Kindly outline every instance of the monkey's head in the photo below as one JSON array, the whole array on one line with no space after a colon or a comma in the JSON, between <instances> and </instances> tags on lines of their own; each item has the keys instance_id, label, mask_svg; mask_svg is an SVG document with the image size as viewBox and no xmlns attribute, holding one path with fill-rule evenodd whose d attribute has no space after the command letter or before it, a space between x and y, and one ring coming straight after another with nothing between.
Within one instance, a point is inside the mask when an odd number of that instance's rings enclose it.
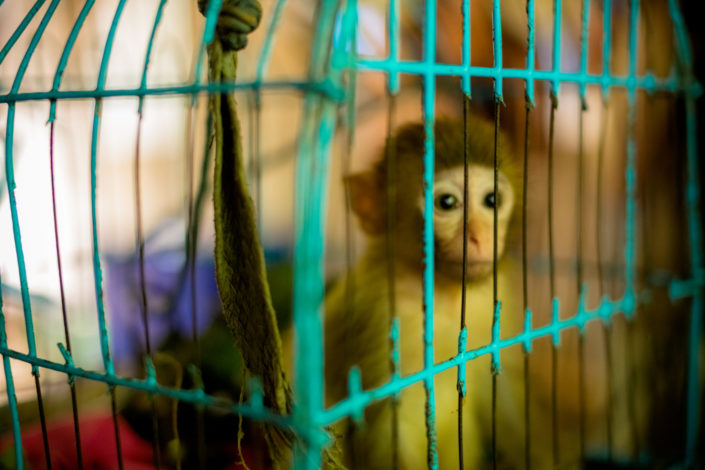
<instances>
[{"instance_id":1,"label":"monkey's head","mask_svg":"<svg viewBox=\"0 0 705 470\"><path fill-rule=\"evenodd\" d=\"M358 217L363 230L372 237L384 238L388 227L388 213L391 217L392 238L396 255L409 265L421 268L423 252L422 245L424 212L423 175L423 162L425 133L423 123L406 124L387 142L380 161L367 171L350 176L347 180L352 208ZM467 274L470 280L487 275L492 270L494 245L494 208L497 207L497 245L498 257L504 253L508 231L516 203L520 198L517 190L519 177L507 139L500 133L498 155L498 186L496 198L494 192L494 124L479 118L470 118L468 122L468 140L467 251ZM433 206L436 273L460 279L462 274L464 210L463 204L464 178L464 151L465 139L462 121L439 119L435 126L435 172L433 194Z\"/></svg>"}]
</instances>

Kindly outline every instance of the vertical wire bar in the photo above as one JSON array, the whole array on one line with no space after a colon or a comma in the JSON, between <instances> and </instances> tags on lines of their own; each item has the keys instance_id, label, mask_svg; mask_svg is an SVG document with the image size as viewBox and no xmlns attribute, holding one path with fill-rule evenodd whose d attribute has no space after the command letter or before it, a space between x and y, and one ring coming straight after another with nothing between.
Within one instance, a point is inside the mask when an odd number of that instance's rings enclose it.
<instances>
[{"instance_id":1,"label":"vertical wire bar","mask_svg":"<svg viewBox=\"0 0 705 470\"><path fill-rule=\"evenodd\" d=\"M185 247L186 257L184 268L189 284L189 289L191 297L192 343L194 353L192 359L195 365L194 369L198 378L198 385L203 385L200 378L201 358L201 350L198 332L195 274L195 255L197 239L197 226L194 222L193 195L192 189L193 167L194 116L196 109L198 95L193 93L190 100L190 109L187 120L186 171L188 192L187 197L187 231ZM200 85L202 69L207 48L214 38L217 21L222 4L222 0L209 0L205 13L205 24L194 68L194 85ZM206 468L205 418L203 407L197 406L196 411L196 420L197 452L198 468L202 470ZM204 156L204 161L209 159Z\"/></svg>"},{"instance_id":2,"label":"vertical wire bar","mask_svg":"<svg viewBox=\"0 0 705 470\"><path fill-rule=\"evenodd\" d=\"M200 375L202 360L200 337L198 326L198 315L197 286L195 278L197 249L198 225L194 216L195 212L193 190L195 134L196 95L193 95L187 116L186 130L186 168L185 172L186 182L186 209L187 213L185 245L184 277L188 282L188 289L190 301L191 327L192 362ZM201 470L205 469L206 461L205 422L204 411L202 407L197 407L196 428L198 465Z\"/></svg>"},{"instance_id":3,"label":"vertical wire bar","mask_svg":"<svg viewBox=\"0 0 705 470\"><path fill-rule=\"evenodd\" d=\"M525 332L529 331L531 327L531 316L528 305L527 241L528 187L528 159L530 120L530 112L534 105L534 86L533 79L526 79L525 100L526 113L525 120L523 176L522 198L522 283ZM526 470L531 470L530 400L530 342L526 342L524 346L524 426L525 430L524 457ZM535 11L534 0L527 0L526 6L527 18L527 50L526 69L533 72L535 65L535 34L534 17Z\"/></svg>"},{"instance_id":4,"label":"vertical wire bar","mask_svg":"<svg viewBox=\"0 0 705 470\"><path fill-rule=\"evenodd\" d=\"M344 319L345 323L345 337L343 354L347 357L351 354L349 341L348 337L353 330L351 319L355 308L355 284L354 261L355 257L354 250L354 235L352 225L352 203L348 187L344 186L345 218L345 270L346 274L345 281L345 304L346 314ZM354 142L356 117L355 108L356 76L356 70L354 66L348 69L347 109L345 122L346 126L346 135L342 161L342 170L341 180L344 181L352 173L352 151ZM359 468L359 459L354 445L350 457L350 468L354 470ZM352 442L358 426L350 419L347 429L347 434L353 437ZM393 432L393 462L396 461L398 439L395 439ZM356 43L356 34L354 33L353 42Z\"/></svg>"},{"instance_id":5,"label":"vertical wire bar","mask_svg":"<svg viewBox=\"0 0 705 470\"><path fill-rule=\"evenodd\" d=\"M522 211L522 284L525 331L529 330L531 326L530 312L528 306L527 243L528 181L528 158L530 119L531 107L527 101L525 120L524 149L522 197L523 198ZM525 468L529 470L531 466L530 411L530 365L529 360L530 346L530 342L524 346L524 392L525 396L524 405L524 422L525 440L524 444L525 460Z\"/></svg>"},{"instance_id":6,"label":"vertical wire bar","mask_svg":"<svg viewBox=\"0 0 705 470\"><path fill-rule=\"evenodd\" d=\"M92 127L90 172L91 180L91 206L92 236L93 248L92 253L97 310L102 358L107 375L115 375L114 365L110 355L108 331L106 322L103 298L102 275L99 252L98 240L96 191L97 187L97 161L98 137L102 107L102 97L95 98L94 118ZM119 20L123 11L126 0L120 0L113 18L103 52L96 89L103 92L106 79L108 65L112 49L115 34ZM117 413L115 386L109 385L111 400L111 407L113 424L116 442L118 466L120 470L124 469Z\"/></svg>"},{"instance_id":7,"label":"vertical wire bar","mask_svg":"<svg viewBox=\"0 0 705 470\"><path fill-rule=\"evenodd\" d=\"M584 120L585 108L582 104L579 113L578 156L578 193L577 224L578 239L577 242L577 259L576 292L579 305L578 309L579 311L583 296L583 238L582 233L583 229L584 187ZM582 324L578 332L578 390L579 412L579 454L580 462L585 462L585 438L586 432L585 409L586 405L585 382L585 333Z\"/></svg>"},{"instance_id":8,"label":"vertical wire bar","mask_svg":"<svg viewBox=\"0 0 705 470\"><path fill-rule=\"evenodd\" d=\"M500 117L500 105L503 101L503 83L500 74L503 66L502 43L501 14L500 0L493 0L492 22L494 70L497 74L494 84L495 111L494 116L494 184L493 188L494 201L497 202L498 180L498 141ZM492 342L496 343L499 339L499 312L497 267L498 255L497 237L498 233L497 204L495 203L493 209L493 310L494 314L492 324ZM497 421L496 416L497 394L497 376L499 372L499 352L492 355L491 367L492 383L492 405L491 421L492 443L492 459L493 469L497 469L497 451L496 434Z\"/></svg>"},{"instance_id":9,"label":"vertical wire bar","mask_svg":"<svg viewBox=\"0 0 705 470\"><path fill-rule=\"evenodd\" d=\"M278 0L273 10L270 22L267 28L267 33L258 59L255 78L257 84L261 84L267 69L271 55L274 39L276 35L275 33L280 21L281 15L287 0Z\"/></svg>"},{"instance_id":10,"label":"vertical wire bar","mask_svg":"<svg viewBox=\"0 0 705 470\"><path fill-rule=\"evenodd\" d=\"M636 378L637 371L635 365L634 356L635 342L634 344L635 325L635 321L626 321L626 343L624 347L625 353L625 362L627 366L627 372L626 376L628 401L627 406L629 424L632 439L631 454L631 458L633 462L638 462L640 451L640 441L639 430L637 425L636 404Z\"/></svg>"},{"instance_id":11,"label":"vertical wire bar","mask_svg":"<svg viewBox=\"0 0 705 470\"><path fill-rule=\"evenodd\" d=\"M628 95L628 113L627 152L626 172L625 176L626 182L626 225L625 230L626 234L625 259L625 279L626 283L625 296L625 314L628 320L633 317L635 305L635 287L636 265L635 257L636 247L635 229L636 221L636 148L635 135L636 107L636 78L638 26L639 0L630 0L629 66L627 91Z\"/></svg>"},{"instance_id":12,"label":"vertical wire bar","mask_svg":"<svg viewBox=\"0 0 705 470\"><path fill-rule=\"evenodd\" d=\"M551 90L551 104L549 138L548 169L548 226L549 248L550 294L553 305L553 311L551 324L555 331L559 318L556 306L558 301L555 288L555 263L553 230L554 232L553 207L553 197L554 183L553 183L555 115L558 105L558 99L560 82L557 77L552 83ZM553 335L551 359L552 390L551 397L552 436L552 447L553 465L558 467L559 463L558 403L557 362L559 332ZM561 11L562 7L561 0L554 0L553 51L553 70L556 74L560 73L561 55Z\"/></svg>"},{"instance_id":13,"label":"vertical wire bar","mask_svg":"<svg viewBox=\"0 0 705 470\"><path fill-rule=\"evenodd\" d=\"M50 168L51 188L52 210L54 234L56 250L57 268L58 272L64 334L67 351L71 354L71 346L65 296L58 229L58 221L56 207L56 196L54 162L54 151L55 121L50 121ZM78 410L76 388L74 376L69 375L68 382L70 389L74 430L74 437L76 441L77 463L79 469L83 469L83 463Z\"/></svg>"},{"instance_id":14,"label":"vertical wire bar","mask_svg":"<svg viewBox=\"0 0 705 470\"><path fill-rule=\"evenodd\" d=\"M194 69L194 86L197 88L201 81L202 70L207 50L207 46L214 40L216 25L222 4L222 0L208 0L208 4L205 13L205 22L203 32L196 59ZM191 103L193 107L197 99L197 95L193 93Z\"/></svg>"},{"instance_id":15,"label":"vertical wire bar","mask_svg":"<svg viewBox=\"0 0 705 470\"><path fill-rule=\"evenodd\" d=\"M195 111L198 95L194 93L191 97L190 104L190 111L187 118L187 139L186 172L188 193L187 198L187 213L186 260L185 264L191 297L192 341L194 347L194 362L200 370L201 358L197 324L197 315L196 288L194 280L195 268L194 251L193 196L193 152ZM215 29L222 4L222 0L209 0L205 13L205 23L202 37L194 67L194 85L198 86L201 81L202 68L207 47L214 39ZM199 438L199 458L202 467L204 456L202 452L201 439ZM201 430L202 414L199 410L199 418L197 424L198 431ZM199 432L199 437L203 434Z\"/></svg>"},{"instance_id":16,"label":"vertical wire bar","mask_svg":"<svg viewBox=\"0 0 705 470\"><path fill-rule=\"evenodd\" d=\"M262 176L261 139L261 120L262 102L261 87L270 59L276 30L279 24L281 15L287 0L277 0L267 29L267 33L257 63L255 77L253 118L251 121L255 128L252 134L253 153L255 170L256 190L255 198L257 210L257 224L260 240L262 240L263 215L262 206L262 193L261 186Z\"/></svg>"},{"instance_id":17,"label":"vertical wire bar","mask_svg":"<svg viewBox=\"0 0 705 470\"><path fill-rule=\"evenodd\" d=\"M342 26L339 33L335 33L332 57L332 68L328 76L332 83L342 83L344 78L344 69L348 68L347 93L345 103L347 107L344 119L346 134L343 168L344 175L349 175L356 118L355 106L356 100L355 96L357 79L356 69L357 59L357 1L349 0L342 18ZM336 116L335 111L335 104L329 101L324 101L319 130L319 140L323 143L318 149L317 164L327 174L328 161L326 156L333 136ZM351 199L346 187L346 260L348 273L345 282L346 309L349 313L354 306L354 281L352 235L350 215ZM398 360L395 347L398 337L395 331L395 321L390 320L391 333L389 339L392 351L390 365L392 376ZM360 391L360 371L355 365L349 372L348 384L351 396ZM348 434L354 442L361 412L348 422ZM348 447L351 468L359 468L359 460L353 445ZM327 184L324 180L319 190L315 193L319 200L327 191ZM349 344L347 338L344 342L344 354L348 354ZM349 318L346 319L345 337L349 336ZM397 440L393 432L393 441ZM392 145L388 141L385 145Z\"/></svg>"},{"instance_id":18,"label":"vertical wire bar","mask_svg":"<svg viewBox=\"0 0 705 470\"><path fill-rule=\"evenodd\" d=\"M553 305L553 310L551 326L554 330L559 319L556 307L558 300L556 296L556 274L553 241L553 154L556 110L558 106L558 94L560 82L557 77L551 84L551 113L548 142L548 249L551 298ZM553 456L553 466L557 468L559 459L558 426L558 347L557 334L553 334L553 346L551 350L551 429ZM556 74L560 73L561 65L561 0L554 0L553 5L553 70Z\"/></svg>"},{"instance_id":19,"label":"vertical wire bar","mask_svg":"<svg viewBox=\"0 0 705 470\"><path fill-rule=\"evenodd\" d=\"M0 51L0 64L3 62L6 56L32 20L41 7L45 2L45 0L37 0L35 3L25 16L8 40Z\"/></svg>"},{"instance_id":20,"label":"vertical wire bar","mask_svg":"<svg viewBox=\"0 0 705 470\"><path fill-rule=\"evenodd\" d=\"M493 68L496 74L496 77L494 83L494 95L495 100L503 103L503 82L500 77L503 66L502 41L501 14L500 0L493 0L492 23L493 45Z\"/></svg>"},{"instance_id":21,"label":"vertical wire bar","mask_svg":"<svg viewBox=\"0 0 705 470\"><path fill-rule=\"evenodd\" d=\"M397 156L396 147L396 139L393 134L395 129L394 116L396 108L396 95L390 93L388 97L389 101L387 117L387 129L386 182L387 213L385 234L387 274L388 300L389 309L388 314L388 323L390 331L390 347L393 352L396 348L395 341L395 335L391 333L397 320L396 301L396 253L394 242L396 231L395 219L396 215L397 188L396 161ZM392 468L396 470L399 464L399 420L398 415L399 399L397 394L392 399ZM393 353L390 362L390 371L393 378L397 378L399 374L399 362Z\"/></svg>"},{"instance_id":22,"label":"vertical wire bar","mask_svg":"<svg viewBox=\"0 0 705 470\"><path fill-rule=\"evenodd\" d=\"M257 218L258 236L260 240L264 240L263 235L264 219L263 215L264 211L262 195L262 185L263 169L261 149L262 137L261 131L262 127L262 108L261 89L258 87L255 92L253 128L253 153L255 169L255 177L256 185L255 200L257 211Z\"/></svg>"},{"instance_id":23,"label":"vertical wire bar","mask_svg":"<svg viewBox=\"0 0 705 470\"><path fill-rule=\"evenodd\" d=\"M9 198L14 240L20 279L22 301L29 355L36 358L36 345L27 277L22 246L16 198L14 194L15 184L13 161L14 131L16 103L11 101L8 105L5 146L5 171ZM10 93L14 94L18 92L30 61L45 30L58 5L59 0L52 0L31 40L19 66L12 85ZM32 369L35 386L47 469L52 469L52 464L49 446L45 412L41 387L39 370L37 366L33 364ZM34 16L35 12L29 12Z\"/></svg>"},{"instance_id":24,"label":"vertical wire bar","mask_svg":"<svg viewBox=\"0 0 705 470\"><path fill-rule=\"evenodd\" d=\"M554 305L556 300L555 283L555 277L553 231L554 226L553 219L553 154L555 122L556 100L552 98L552 102L550 114L549 133L548 174L548 223L549 257L550 295ZM557 346L555 340L552 345L551 364L551 377L552 391L551 396L552 450L553 466L557 468L559 459L558 450L557 402ZM551 324L555 328L556 319L554 313Z\"/></svg>"},{"instance_id":25,"label":"vertical wire bar","mask_svg":"<svg viewBox=\"0 0 705 470\"><path fill-rule=\"evenodd\" d=\"M462 259L462 279L460 327L458 353L459 354L466 352L467 346L466 304L467 300L467 247L468 203L469 198L468 191L468 183L469 139L468 124L470 101L469 96L465 94L463 104L463 133L464 137L463 160L463 236ZM458 367L458 378L457 382L458 394L458 430L459 468L464 469L463 428L463 408L466 391L465 370L466 372L467 362L462 362Z\"/></svg>"},{"instance_id":26,"label":"vertical wire bar","mask_svg":"<svg viewBox=\"0 0 705 470\"><path fill-rule=\"evenodd\" d=\"M577 261L576 292L580 311L584 295L583 250L584 175L585 171L584 144L584 116L587 109L586 92L586 83L580 82L579 88L581 107L579 113L578 163L578 188L577 233L578 237L577 244ZM585 461L586 418L585 414L586 404L585 381L585 334L584 327L580 326L578 333L578 367L579 421L579 456L581 464ZM581 11L581 35L580 72L583 77L587 75L588 46L588 34L590 6L590 0L583 0Z\"/></svg>"},{"instance_id":27,"label":"vertical wire bar","mask_svg":"<svg viewBox=\"0 0 705 470\"><path fill-rule=\"evenodd\" d=\"M48 121L50 125L50 167L52 202L52 215L53 219L60 293L64 328L64 334L67 350L70 356L72 351L71 347L66 305L58 230L58 221L56 207L56 196L54 174L54 145L56 110L57 100L53 98L50 102L50 109ZM51 91L54 93L58 91L72 49L88 14L94 5L94 0L87 0L80 11L78 16L73 25L64 47L55 73ZM83 470L83 460L76 386L74 376L69 375L68 380L71 396L78 469Z\"/></svg>"},{"instance_id":28,"label":"vertical wire bar","mask_svg":"<svg viewBox=\"0 0 705 470\"><path fill-rule=\"evenodd\" d=\"M387 228L386 233L387 275L389 311L390 347L392 352L390 360L390 369L393 380L400 376L400 368L398 350L398 342L396 302L396 253L393 241L396 233L396 211L397 189L395 184L396 178L396 140L394 136L396 125L395 120L397 96L400 89L400 82L399 73L389 73L387 93L388 97L387 124L387 147L388 152L385 158L387 165L386 171L387 183ZM398 63L400 52L400 7L399 0L389 0L388 21L389 60ZM391 404L392 408L392 469L397 470L399 466L399 395L395 394L392 398Z\"/></svg>"},{"instance_id":29,"label":"vertical wire bar","mask_svg":"<svg viewBox=\"0 0 705 470\"><path fill-rule=\"evenodd\" d=\"M388 24L389 36L389 60L396 64L399 62L400 53L400 49L399 45L400 41L400 0L389 0ZM389 80L388 85L389 91L392 95L396 95L399 91L400 87L400 82L399 73L396 71L389 74Z\"/></svg>"},{"instance_id":30,"label":"vertical wire bar","mask_svg":"<svg viewBox=\"0 0 705 470\"><path fill-rule=\"evenodd\" d=\"M14 383L9 357L3 354L3 363L6 385L6 391L10 412L12 432L14 444L15 466L17 470L23 470L24 465L22 453L22 444L17 400L15 392ZM0 288L0 347L7 351L7 336L3 309L2 292ZM0 275L0 286L2 285Z\"/></svg>"},{"instance_id":31,"label":"vertical wire bar","mask_svg":"<svg viewBox=\"0 0 705 470\"><path fill-rule=\"evenodd\" d=\"M186 169L185 173L187 192L185 200L187 214L185 244L185 259L182 274L182 279L188 282L188 291L190 295L191 333L191 343L192 351L190 360L194 366L194 371L200 378L195 382L201 384L200 371L202 363L200 339L197 321L198 317L197 310L198 305L196 300L197 292L195 277L195 264L198 230L198 224L195 217L196 209L194 205L193 191L195 130L194 125L196 109L196 96L193 94L187 115L186 130ZM195 428L198 465L198 469L205 469L206 461L205 426L203 407L198 406L196 410L196 424ZM209 156L204 155L204 163L209 160ZM207 133L210 132L210 125L208 125ZM201 185L206 182L202 180ZM205 140L208 142L208 135ZM204 179L205 174L201 173Z\"/></svg>"},{"instance_id":32,"label":"vertical wire bar","mask_svg":"<svg viewBox=\"0 0 705 470\"><path fill-rule=\"evenodd\" d=\"M51 91L52 95L58 92L70 54L73 49L75 42L80 31L85 22L87 16L95 3L95 0L86 0L77 18L74 23L66 42L59 61L54 77ZM50 100L50 109L48 122L51 123L56 119L56 98Z\"/></svg>"},{"instance_id":33,"label":"vertical wire bar","mask_svg":"<svg viewBox=\"0 0 705 470\"><path fill-rule=\"evenodd\" d=\"M433 337L434 331L434 267L433 198L435 158L435 107L436 77L434 71L436 52L436 42L437 6L435 0L425 0L425 19L423 44L424 54L423 89L423 118L425 131L424 154L424 217L423 240L424 260L423 293L424 330L423 337L424 356L423 364L427 374L424 380L426 395L425 414L427 441L427 465L430 470L436 470L438 466L435 417L435 398L434 377L428 370L434 365Z\"/></svg>"},{"instance_id":34,"label":"vertical wire bar","mask_svg":"<svg viewBox=\"0 0 705 470\"><path fill-rule=\"evenodd\" d=\"M601 125L598 152L597 173L596 212L596 238L598 282L600 297L604 302L605 298L604 279L602 261L601 223L602 219L603 191L602 181L604 171L604 158L606 142L606 134L608 115L608 104L606 98L603 102L603 117ZM606 398L605 410L607 445L607 459L611 462L612 448L612 383L611 379L612 375L612 365L611 332L609 317L602 322L603 337L605 342L604 346L605 350Z\"/></svg>"},{"instance_id":35,"label":"vertical wire bar","mask_svg":"<svg viewBox=\"0 0 705 470\"><path fill-rule=\"evenodd\" d=\"M470 10L470 0L462 0L462 5L461 9L462 17L462 32L463 36L462 41L462 55L463 73L461 77L461 87L463 92L468 99L471 98L471 78L470 74L471 60L471 33Z\"/></svg>"},{"instance_id":36,"label":"vertical wire bar","mask_svg":"<svg viewBox=\"0 0 705 470\"><path fill-rule=\"evenodd\" d=\"M499 341L499 317L500 307L498 297L498 275L497 271L498 253L497 239L498 237L498 216L497 212L498 190L498 149L499 141L498 141L500 118L500 97L498 96L495 101L494 132L493 179L493 194L495 203L493 206L493 303L494 313L492 324L492 343L495 344ZM498 351L492 355L491 367L492 379L492 459L493 469L497 470L497 420L496 416L497 400L497 377L499 373L499 353Z\"/></svg>"},{"instance_id":37,"label":"vertical wire bar","mask_svg":"<svg viewBox=\"0 0 705 470\"><path fill-rule=\"evenodd\" d=\"M271 19L267 29L267 33L257 64L255 77L253 118L251 122L254 127L252 134L253 155L255 179L256 182L255 203L257 210L257 224L260 240L262 240L263 232L262 185L262 174L263 170L261 150L261 138L262 102L261 85L269 63L276 29L277 29L286 0L278 0L274 7Z\"/></svg>"},{"instance_id":38,"label":"vertical wire bar","mask_svg":"<svg viewBox=\"0 0 705 470\"><path fill-rule=\"evenodd\" d=\"M296 174L294 281L294 323L295 341L294 348L296 360L294 366L296 400L293 411L293 420L313 435L319 430L324 401L324 382L322 328L319 312L324 295L323 271L324 227L324 199L327 189L325 180L328 171L327 152L332 136L335 117L335 107L330 103L326 106L318 95L307 90L304 101L304 118L300 135ZM332 71L326 69L337 4L336 0L326 0L317 5L314 21L318 26L312 45L312 54L308 77L309 81L317 81ZM294 447L294 470L312 470L320 467L323 442L316 439L306 439ZM353 1L348 4L348 11L355 9L357 3ZM319 131L316 136L316 121L318 117ZM339 58L333 54L333 61ZM306 341L302 340L305 331Z\"/></svg>"},{"instance_id":39,"label":"vertical wire bar","mask_svg":"<svg viewBox=\"0 0 705 470\"><path fill-rule=\"evenodd\" d=\"M639 11L640 5L639 0L630 0L629 38L628 104L627 129L627 162L625 171L626 189L625 268L625 276L626 284L623 305L626 321L626 342L622 345L625 356L625 378L627 385L627 409L629 426L632 436L632 458L637 459L638 437L636 419L634 383L631 373L633 367L631 355L633 327L636 310L636 220L637 214L636 129L636 72L637 74Z\"/></svg>"},{"instance_id":40,"label":"vertical wire bar","mask_svg":"<svg viewBox=\"0 0 705 470\"><path fill-rule=\"evenodd\" d=\"M602 72L603 82L602 86L603 116L599 140L597 182L597 195L596 237L598 278L600 297L603 301L605 297L604 278L602 259L601 223L602 219L603 191L602 183L605 157L607 124L609 115L608 109L609 93L609 80L611 56L612 18L612 0L604 0L603 9L603 39ZM608 462L612 461L613 438L612 433L613 401L612 392L612 366L611 327L608 319L602 322L605 346L606 401L605 408L607 447L607 458Z\"/></svg>"},{"instance_id":41,"label":"vertical wire bar","mask_svg":"<svg viewBox=\"0 0 705 470\"><path fill-rule=\"evenodd\" d=\"M187 247L187 257L189 251L196 251L191 247L196 247L198 243L198 236L202 210L208 190L208 181L210 164L213 157L212 147L214 136L212 129L212 115L209 113L206 120L206 136L204 146L204 155L201 166L199 186L197 190L192 217L192 222L189 232L190 241ZM196 415L197 455L198 456L199 468L205 468L206 460L205 423L204 410L202 406L196 406ZM192 338L192 343L196 351L193 360L200 362L200 340L197 336L195 345ZM196 377L195 384L197 388L203 388L199 365L199 367L192 370ZM195 299L195 290L192 295ZM195 275L195 267L193 272Z\"/></svg>"},{"instance_id":42,"label":"vertical wire bar","mask_svg":"<svg viewBox=\"0 0 705 470\"><path fill-rule=\"evenodd\" d=\"M270 61L276 30L279 24L286 0L277 0L272 12L272 16L268 25L263 45L258 58L255 75L255 115L256 129L254 137L256 142L255 159L257 187L256 199L258 236L261 241L263 237L262 229L263 225L261 185L263 168L261 150L261 129L262 109L261 86Z\"/></svg>"},{"instance_id":43,"label":"vertical wire bar","mask_svg":"<svg viewBox=\"0 0 705 470\"><path fill-rule=\"evenodd\" d=\"M463 135L464 139L463 156L463 236L461 309L458 346L458 355L463 354L467 348L467 332L466 315L467 293L467 275L466 271L467 257L467 235L468 213L467 205L468 201L468 180L469 140L468 123L471 94L471 80L469 72L471 64L471 40L470 11L470 0L462 0L461 10L462 16L462 55L463 73L461 79L461 88L463 92ZM460 469L464 469L463 422L463 407L467 390L466 381L466 375L467 363L463 362L458 367L457 387L458 391L458 460Z\"/></svg>"},{"instance_id":44,"label":"vertical wire bar","mask_svg":"<svg viewBox=\"0 0 705 470\"><path fill-rule=\"evenodd\" d=\"M202 364L200 341L200 337L198 327L198 305L196 299L195 265L196 261L195 227L193 214L194 210L193 182L194 174L195 119L196 107L194 96L194 101L190 107L187 119L186 166L185 172L186 182L187 229L186 234L186 258L185 267L187 272L186 277L189 285L191 322L192 343L194 349L193 360L196 366L200 369Z\"/></svg>"},{"instance_id":45,"label":"vertical wire bar","mask_svg":"<svg viewBox=\"0 0 705 470\"><path fill-rule=\"evenodd\" d=\"M531 75L534 71L535 67L535 9L534 0L527 0L527 4L526 8L527 12L527 21L528 31L526 69L531 72L526 79L526 97L530 107L534 107L534 80Z\"/></svg>"},{"instance_id":46,"label":"vertical wire bar","mask_svg":"<svg viewBox=\"0 0 705 470\"><path fill-rule=\"evenodd\" d=\"M134 169L135 189L136 246L138 253L140 296L140 305L145 336L145 349L147 357L153 361L148 319L149 315L145 275L144 240L142 224L140 158L141 133L144 113L144 94L140 94L138 102L138 118L136 134ZM161 0L158 6L148 42L140 84L140 90L146 90L147 84L147 73L152 50L156 35L157 29L161 20L166 0ZM152 439L153 463L156 469L161 469L161 451L159 423L157 409L154 395L149 393L152 419Z\"/></svg>"}]
</instances>

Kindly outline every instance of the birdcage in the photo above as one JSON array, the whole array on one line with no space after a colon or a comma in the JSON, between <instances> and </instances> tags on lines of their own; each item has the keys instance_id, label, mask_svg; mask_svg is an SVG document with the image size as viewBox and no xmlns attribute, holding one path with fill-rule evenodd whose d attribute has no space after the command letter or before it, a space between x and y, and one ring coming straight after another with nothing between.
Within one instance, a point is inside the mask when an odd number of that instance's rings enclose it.
<instances>
[{"instance_id":1,"label":"birdcage","mask_svg":"<svg viewBox=\"0 0 705 470\"><path fill-rule=\"evenodd\" d=\"M703 273L697 119L700 93L685 19L678 2L491 0L263 2L261 27L257 1L154 2L39 0L0 3L0 102L4 121L1 190L0 343L5 377L0 465L12 468L274 468L408 468L652 466L694 467L701 463ZM403 181L389 197L416 198L423 217L418 316L423 337L407 338L392 286L405 268L390 254L399 240L387 234L380 285L364 285L365 272L343 280L347 309L356 290L392 292L375 328L388 345L382 380L367 386L364 366L337 371L337 385L326 370L324 299L357 263L366 238L355 225L345 179L394 149L396 131L409 121L422 122L423 192L409 197ZM498 147L507 137L520 183L505 258L513 258L514 281L504 282L495 202L489 291L456 304L451 358L435 334L451 327L439 321L437 251L434 231L436 124L445 114L465 124L464 197L468 198L468 144L477 115L493 127L493 201L498 201ZM227 231L251 217L257 228L246 241L261 240L268 273L259 276L260 242L239 248L253 257L254 271L217 248L238 243ZM254 282L278 316L255 334L245 325L261 313L246 293L221 287L224 265L228 282ZM255 212L217 205L229 186L224 170L246 179ZM291 363L288 385L264 374L270 361ZM369 423L381 403L388 407L383 433ZM405 365L404 344L416 344L420 367ZM278 351L278 331L287 331L292 350ZM464 234L461 286L466 284L468 237ZM330 404L325 392L335 385L346 395ZM466 312L466 305L480 305L482 322ZM410 411L405 393L423 396ZM342 336L354 344L358 331L352 326ZM240 349L223 323L223 309Z\"/></svg>"}]
</instances>

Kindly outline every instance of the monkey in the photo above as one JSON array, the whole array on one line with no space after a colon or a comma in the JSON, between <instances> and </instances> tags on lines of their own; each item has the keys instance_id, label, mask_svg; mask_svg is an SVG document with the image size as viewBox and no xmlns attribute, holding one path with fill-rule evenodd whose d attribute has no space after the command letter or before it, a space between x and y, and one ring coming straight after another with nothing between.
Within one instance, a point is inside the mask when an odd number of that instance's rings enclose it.
<instances>
[{"instance_id":1,"label":"monkey","mask_svg":"<svg viewBox=\"0 0 705 470\"><path fill-rule=\"evenodd\" d=\"M438 363L457 355L462 293L464 202L464 148L466 144L463 122L439 118L435 124L435 167L432 214L424 214L423 169L425 132L423 123L404 124L382 150L382 158L369 170L348 176L345 181L352 209L367 239L367 247L352 271L339 279L327 293L324 302L324 358L326 407L333 405L348 396L348 374L352 366L360 369L362 390L371 389L390 381L390 306L387 255L391 252L394 266L393 300L399 323L401 376L405 376L423 369L423 217L434 217L434 361ZM493 303L494 226L496 209L498 259L503 257L520 200L519 172L506 137L499 134L497 151L498 169L496 194L494 179L495 125L480 117L467 118L468 157L466 275L468 350L491 342ZM362 427L339 422L334 428L344 464L350 468L382 469L392 467L392 398L367 406ZM477 469L488 463L491 388L489 359L485 356L468 362L468 398L463 408L464 466ZM398 403L398 461L400 469L426 468L425 393L421 382L401 391ZM458 399L456 367L435 376L436 431L439 468L458 469ZM501 400L499 424L520 422L522 409L517 405L519 398L510 396L518 387L504 387L496 399ZM501 259L497 266L498 286L501 300L509 289L519 290L509 262ZM520 320L517 310L505 301L502 307L502 329ZM502 352L502 373L519 376L512 362L505 361ZM394 171L387 174L389 155L394 157ZM389 207L387 198L389 186L396 194ZM516 447L505 452L518 454ZM292 341L289 333L284 342Z\"/></svg>"}]
</instances>

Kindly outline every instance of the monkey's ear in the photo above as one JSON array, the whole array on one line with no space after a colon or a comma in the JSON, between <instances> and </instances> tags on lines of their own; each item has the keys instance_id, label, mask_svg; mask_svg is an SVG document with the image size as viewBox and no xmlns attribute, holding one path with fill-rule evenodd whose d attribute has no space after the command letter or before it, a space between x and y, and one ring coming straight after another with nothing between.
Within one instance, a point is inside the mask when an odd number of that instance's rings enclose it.
<instances>
[{"instance_id":1,"label":"monkey's ear","mask_svg":"<svg viewBox=\"0 0 705 470\"><path fill-rule=\"evenodd\" d=\"M347 189L352 209L359 219L362 228L368 235L378 235L383 233L386 225L386 194L384 184L378 172L371 170L345 177L345 185Z\"/></svg>"}]
</instances>

